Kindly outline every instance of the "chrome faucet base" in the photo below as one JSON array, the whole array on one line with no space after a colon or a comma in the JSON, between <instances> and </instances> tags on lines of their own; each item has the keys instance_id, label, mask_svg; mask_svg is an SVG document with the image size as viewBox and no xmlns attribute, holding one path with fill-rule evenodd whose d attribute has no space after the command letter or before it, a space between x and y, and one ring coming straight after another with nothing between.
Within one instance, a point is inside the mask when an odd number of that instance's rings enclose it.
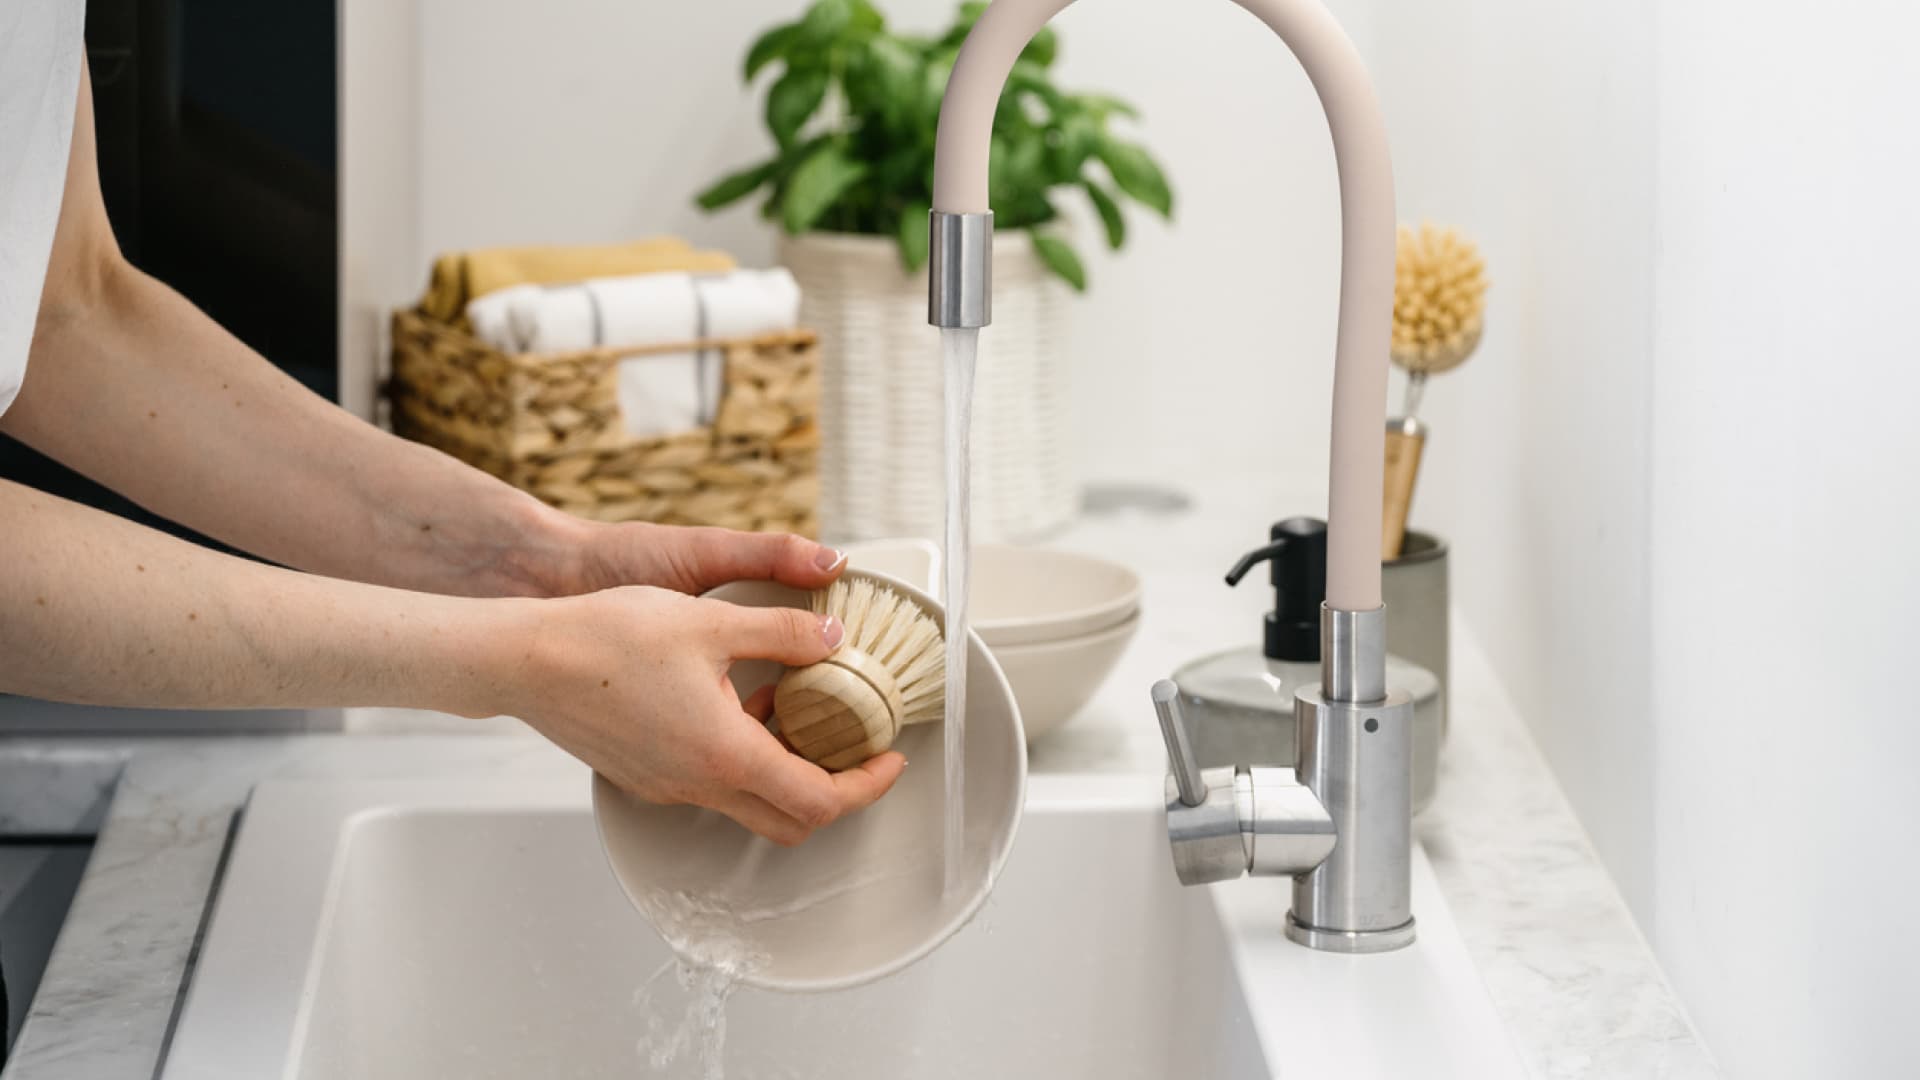
<instances>
[{"instance_id":1,"label":"chrome faucet base","mask_svg":"<svg viewBox=\"0 0 1920 1080\"><path fill-rule=\"evenodd\" d=\"M1415 919L1410 916L1401 926L1380 930L1348 931L1322 929L1302 924L1290 910L1286 917L1285 933L1288 939L1298 944L1320 951L1348 954L1369 954L1397 950L1413 943L1416 938Z\"/></svg>"},{"instance_id":2,"label":"chrome faucet base","mask_svg":"<svg viewBox=\"0 0 1920 1080\"><path fill-rule=\"evenodd\" d=\"M1295 697L1299 780L1325 803L1339 839L1327 859L1295 877L1291 914L1299 924L1323 935L1390 933L1406 928L1404 944L1411 939L1411 854L1412 702L1403 691L1388 691L1371 701L1329 701L1315 688L1300 688Z\"/></svg>"},{"instance_id":3,"label":"chrome faucet base","mask_svg":"<svg viewBox=\"0 0 1920 1080\"><path fill-rule=\"evenodd\" d=\"M1411 904L1413 704L1407 693L1386 688L1383 610L1344 612L1322 607L1323 685L1298 688L1294 700L1297 734L1294 767L1231 766L1202 769L1195 760L1176 684L1162 679L1151 692L1172 768L1165 785L1168 836L1176 874L1187 886L1233 880L1244 874L1293 877L1292 904L1285 923L1288 939L1312 949L1347 954L1379 953L1404 948L1417 938Z\"/></svg>"}]
</instances>

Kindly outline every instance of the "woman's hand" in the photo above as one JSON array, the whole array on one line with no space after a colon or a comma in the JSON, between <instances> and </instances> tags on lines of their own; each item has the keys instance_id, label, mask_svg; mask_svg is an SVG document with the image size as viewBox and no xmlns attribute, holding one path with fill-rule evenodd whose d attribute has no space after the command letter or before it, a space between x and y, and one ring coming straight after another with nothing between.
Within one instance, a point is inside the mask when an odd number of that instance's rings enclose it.
<instances>
[{"instance_id":1,"label":"woman's hand","mask_svg":"<svg viewBox=\"0 0 1920 1080\"><path fill-rule=\"evenodd\" d=\"M722 528L670 526L644 523L604 524L577 523L566 547L570 557L550 567L542 583L546 595L567 596L630 585L647 585L695 596L734 580L768 580L802 589L824 588L839 576L847 557L837 550L791 534L741 532Z\"/></svg>"},{"instance_id":2,"label":"woman's hand","mask_svg":"<svg viewBox=\"0 0 1920 1080\"><path fill-rule=\"evenodd\" d=\"M872 803L891 787L907 763L899 753L884 753L853 769L831 774L791 752L763 725L772 705L770 689L742 704L726 677L734 661L759 658L797 666L822 660L838 646L845 630L837 620L790 608L748 608L651 587L622 587L533 604L535 623L520 636L519 662L505 664L505 707L622 788L650 802L695 804L722 812L762 836L784 845L798 844L817 829ZM711 562L665 563L689 591L711 581L786 574L829 580L839 568L817 565L811 549L828 550L791 537L755 538L715 531L755 542L726 549ZM708 530L664 530L697 535Z\"/></svg>"}]
</instances>

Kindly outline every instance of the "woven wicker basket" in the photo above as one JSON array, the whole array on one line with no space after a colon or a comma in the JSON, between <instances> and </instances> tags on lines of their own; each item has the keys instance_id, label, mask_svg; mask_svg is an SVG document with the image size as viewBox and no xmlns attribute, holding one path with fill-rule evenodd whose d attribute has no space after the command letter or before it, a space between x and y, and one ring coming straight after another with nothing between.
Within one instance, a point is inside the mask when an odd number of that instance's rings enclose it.
<instances>
[{"instance_id":1,"label":"woven wicker basket","mask_svg":"<svg viewBox=\"0 0 1920 1080\"><path fill-rule=\"evenodd\" d=\"M405 309L393 318L393 421L396 432L451 454L563 509L598 521L632 520L817 534L819 433L815 424L820 346L814 334L800 331L743 340L692 343L638 350L602 348L564 353L515 355L500 353L462 329ZM625 430L616 399L617 365L625 357L712 347L725 355L724 391L712 428L657 438L636 439Z\"/></svg>"},{"instance_id":2,"label":"woven wicker basket","mask_svg":"<svg viewBox=\"0 0 1920 1080\"><path fill-rule=\"evenodd\" d=\"M781 258L802 286L802 323L818 329L823 351L821 403L821 521L830 537L941 536L943 517L943 369L937 332L926 324L927 277L904 274L891 239L816 232L787 239ZM1077 509L1070 443L1067 370L1061 354L1064 289L1047 273L1023 232L995 237L993 324L980 334L972 444L973 523L975 539L1025 540L1043 535L1068 524Z\"/></svg>"}]
</instances>

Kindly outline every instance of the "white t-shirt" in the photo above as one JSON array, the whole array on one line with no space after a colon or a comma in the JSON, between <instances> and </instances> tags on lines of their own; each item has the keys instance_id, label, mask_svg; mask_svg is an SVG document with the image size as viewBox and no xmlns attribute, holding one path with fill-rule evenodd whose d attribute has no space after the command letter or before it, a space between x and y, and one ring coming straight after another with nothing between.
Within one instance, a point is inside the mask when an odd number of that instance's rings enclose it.
<instances>
[{"instance_id":1,"label":"white t-shirt","mask_svg":"<svg viewBox=\"0 0 1920 1080\"><path fill-rule=\"evenodd\" d=\"M0 414L11 405L23 381L64 187L82 61L84 10L83 0L0 0Z\"/></svg>"}]
</instances>

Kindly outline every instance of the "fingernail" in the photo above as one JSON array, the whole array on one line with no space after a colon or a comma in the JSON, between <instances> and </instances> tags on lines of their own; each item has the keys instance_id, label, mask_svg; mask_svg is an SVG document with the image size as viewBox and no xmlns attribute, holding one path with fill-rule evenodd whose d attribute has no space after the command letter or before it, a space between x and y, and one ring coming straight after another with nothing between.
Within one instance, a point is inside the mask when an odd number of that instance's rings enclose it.
<instances>
[{"instance_id":1,"label":"fingernail","mask_svg":"<svg viewBox=\"0 0 1920 1080\"><path fill-rule=\"evenodd\" d=\"M821 632L826 645L830 649L837 649L843 641L846 629L840 619L834 616L827 616L821 620Z\"/></svg>"},{"instance_id":2,"label":"fingernail","mask_svg":"<svg viewBox=\"0 0 1920 1080\"><path fill-rule=\"evenodd\" d=\"M822 546L817 553L814 561L817 568L823 571L833 571L839 568L844 564L848 557L846 553L830 547Z\"/></svg>"}]
</instances>

